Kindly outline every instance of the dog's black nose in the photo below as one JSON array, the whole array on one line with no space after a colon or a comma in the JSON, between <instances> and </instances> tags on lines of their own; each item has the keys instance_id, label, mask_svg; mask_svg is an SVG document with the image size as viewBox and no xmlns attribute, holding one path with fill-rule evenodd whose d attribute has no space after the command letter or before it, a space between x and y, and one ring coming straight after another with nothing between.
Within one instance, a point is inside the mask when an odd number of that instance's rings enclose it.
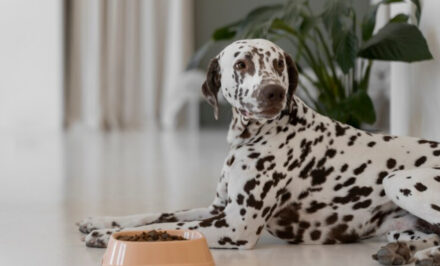
<instances>
[{"instance_id":1,"label":"dog's black nose","mask_svg":"<svg viewBox=\"0 0 440 266\"><path fill-rule=\"evenodd\" d=\"M268 84L270 85L265 85L262 89L261 87L261 92L259 96L259 100L264 103L268 105L280 104L284 99L285 93L285 91L283 87L279 85L273 84Z\"/></svg>"}]
</instances>

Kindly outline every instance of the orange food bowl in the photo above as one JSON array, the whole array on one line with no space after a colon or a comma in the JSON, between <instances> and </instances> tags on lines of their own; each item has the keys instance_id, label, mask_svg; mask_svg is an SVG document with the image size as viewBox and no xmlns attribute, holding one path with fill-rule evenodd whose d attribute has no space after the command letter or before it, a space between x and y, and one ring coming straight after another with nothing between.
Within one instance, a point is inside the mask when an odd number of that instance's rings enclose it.
<instances>
[{"instance_id":1,"label":"orange food bowl","mask_svg":"<svg viewBox=\"0 0 440 266\"><path fill-rule=\"evenodd\" d=\"M124 235L137 235L147 231L126 231L114 233L110 238L107 249L102 260L102 266L139 266L162 265L171 266L175 265L196 266L213 266L214 262L205 238L200 232L184 230L160 230L176 236L181 236L187 240L159 241L150 242L132 241L126 241L115 239L119 236Z\"/></svg>"}]
</instances>

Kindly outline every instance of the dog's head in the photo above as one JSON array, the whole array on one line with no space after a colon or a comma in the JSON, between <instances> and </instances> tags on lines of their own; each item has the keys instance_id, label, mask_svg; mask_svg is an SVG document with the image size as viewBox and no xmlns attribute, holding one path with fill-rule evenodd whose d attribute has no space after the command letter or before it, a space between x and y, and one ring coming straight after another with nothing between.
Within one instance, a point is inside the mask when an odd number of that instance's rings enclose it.
<instances>
[{"instance_id":1,"label":"dog's head","mask_svg":"<svg viewBox=\"0 0 440 266\"><path fill-rule=\"evenodd\" d=\"M209 66L206 80L202 86L202 92L206 99L214 107L214 113L217 119L218 113L218 107L217 95L220 89L227 101L245 117L259 120L264 119L272 119L279 115L281 111L289 106L297 85L298 75L296 67L290 56L275 44L269 41L262 39L250 39L237 41L226 47L219 55L212 59Z\"/></svg>"}]
</instances>

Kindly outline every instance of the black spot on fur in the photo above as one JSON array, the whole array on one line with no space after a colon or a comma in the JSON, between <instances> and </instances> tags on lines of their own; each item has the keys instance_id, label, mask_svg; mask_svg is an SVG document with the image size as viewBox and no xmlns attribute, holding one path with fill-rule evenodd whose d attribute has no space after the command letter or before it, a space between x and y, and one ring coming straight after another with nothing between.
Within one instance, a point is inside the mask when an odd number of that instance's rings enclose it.
<instances>
[{"instance_id":1,"label":"black spot on fur","mask_svg":"<svg viewBox=\"0 0 440 266\"><path fill-rule=\"evenodd\" d=\"M177 218L173 215L175 214L169 213L162 213L159 218L152 222L155 223L160 223L173 222L177 222Z\"/></svg>"},{"instance_id":2,"label":"black spot on fur","mask_svg":"<svg viewBox=\"0 0 440 266\"><path fill-rule=\"evenodd\" d=\"M439 212L440 212L440 206L439 206L435 204L431 204L431 208Z\"/></svg>"},{"instance_id":3,"label":"black spot on fur","mask_svg":"<svg viewBox=\"0 0 440 266\"><path fill-rule=\"evenodd\" d=\"M409 189L400 189L400 192L405 196L411 196L411 190Z\"/></svg>"},{"instance_id":4,"label":"black spot on fur","mask_svg":"<svg viewBox=\"0 0 440 266\"><path fill-rule=\"evenodd\" d=\"M339 123L336 123L335 128L336 132L336 136L343 136L345 134L346 128L342 127Z\"/></svg>"},{"instance_id":5,"label":"black spot on fur","mask_svg":"<svg viewBox=\"0 0 440 266\"><path fill-rule=\"evenodd\" d=\"M274 182L271 180L270 180L266 182L263 187L262 192L260 195L260 198L263 199L265 198L270 189L273 185Z\"/></svg>"},{"instance_id":6,"label":"black spot on fur","mask_svg":"<svg viewBox=\"0 0 440 266\"><path fill-rule=\"evenodd\" d=\"M372 147L375 146L376 142L372 141L367 144L368 147Z\"/></svg>"},{"instance_id":7,"label":"black spot on fur","mask_svg":"<svg viewBox=\"0 0 440 266\"><path fill-rule=\"evenodd\" d=\"M326 179L333 171L334 170L333 167L331 167L327 169L323 168L315 169L311 172L312 180L312 184L313 186L323 184L326 180Z\"/></svg>"},{"instance_id":8,"label":"black spot on fur","mask_svg":"<svg viewBox=\"0 0 440 266\"><path fill-rule=\"evenodd\" d=\"M333 158L335 156L336 152L336 150L332 149L330 149L326 151L326 156L331 157L329 158Z\"/></svg>"},{"instance_id":9,"label":"black spot on fur","mask_svg":"<svg viewBox=\"0 0 440 266\"><path fill-rule=\"evenodd\" d=\"M232 165L235 159L236 158L232 155L227 161L227 165L230 166Z\"/></svg>"},{"instance_id":10,"label":"black spot on fur","mask_svg":"<svg viewBox=\"0 0 440 266\"><path fill-rule=\"evenodd\" d=\"M364 171L367 166L368 165L364 163L357 168L353 170L353 172L355 175L359 175L360 174Z\"/></svg>"},{"instance_id":11,"label":"black spot on fur","mask_svg":"<svg viewBox=\"0 0 440 266\"><path fill-rule=\"evenodd\" d=\"M264 226L259 226L256 232L257 235L260 235L261 231L263 230Z\"/></svg>"},{"instance_id":12,"label":"black spot on fur","mask_svg":"<svg viewBox=\"0 0 440 266\"><path fill-rule=\"evenodd\" d=\"M223 212L222 214L209 218L205 219L199 223L199 226L202 227L208 227L212 226L213 223L217 221L221 220L226 216ZM221 225L224 223L222 222L221 221L219 225Z\"/></svg>"},{"instance_id":13,"label":"black spot on fur","mask_svg":"<svg viewBox=\"0 0 440 266\"><path fill-rule=\"evenodd\" d=\"M356 179L355 177L352 177L350 178L342 184L344 185L342 186L346 187L350 186L355 183Z\"/></svg>"},{"instance_id":14,"label":"black spot on fur","mask_svg":"<svg viewBox=\"0 0 440 266\"><path fill-rule=\"evenodd\" d=\"M349 190L347 195L343 197L334 197L333 200L334 203L342 204L346 204L349 202L355 202L359 200L362 196L366 197L366 196L370 195L373 190L371 187L362 187L357 186L353 187Z\"/></svg>"},{"instance_id":15,"label":"black spot on fur","mask_svg":"<svg viewBox=\"0 0 440 266\"><path fill-rule=\"evenodd\" d=\"M254 195L251 194L247 199L246 204L247 202L247 206L252 207L258 210L260 210L261 209L263 205L263 201L259 200L256 200L254 196Z\"/></svg>"},{"instance_id":16,"label":"black spot on fur","mask_svg":"<svg viewBox=\"0 0 440 266\"><path fill-rule=\"evenodd\" d=\"M112 220L111 226L114 227L120 227L120 226L117 222L113 221Z\"/></svg>"},{"instance_id":17,"label":"black spot on fur","mask_svg":"<svg viewBox=\"0 0 440 266\"><path fill-rule=\"evenodd\" d=\"M245 184L243 190L248 194L250 194L251 191L255 188L258 183L259 185L259 181L258 181L254 179L252 179L248 180Z\"/></svg>"},{"instance_id":18,"label":"black spot on fur","mask_svg":"<svg viewBox=\"0 0 440 266\"><path fill-rule=\"evenodd\" d=\"M391 158L387 160L387 165L388 169L391 169L395 167L397 163L395 159Z\"/></svg>"},{"instance_id":19,"label":"black spot on fur","mask_svg":"<svg viewBox=\"0 0 440 266\"><path fill-rule=\"evenodd\" d=\"M391 136L383 136L383 140L386 142L390 141L392 138Z\"/></svg>"},{"instance_id":20,"label":"black spot on fur","mask_svg":"<svg viewBox=\"0 0 440 266\"><path fill-rule=\"evenodd\" d=\"M256 164L256 169L260 171L264 170L264 163L267 162L273 161L276 158L272 155L270 155L259 159Z\"/></svg>"},{"instance_id":21,"label":"black spot on fur","mask_svg":"<svg viewBox=\"0 0 440 266\"><path fill-rule=\"evenodd\" d=\"M319 239L321 236L321 231L317 230L315 230L311 232L310 235L311 240L315 241Z\"/></svg>"},{"instance_id":22,"label":"black spot on fur","mask_svg":"<svg viewBox=\"0 0 440 266\"><path fill-rule=\"evenodd\" d=\"M383 179L388 175L388 172L384 171L383 171L379 173L378 178L376 181L376 185L377 184L379 185L383 183Z\"/></svg>"},{"instance_id":23,"label":"black spot on fur","mask_svg":"<svg viewBox=\"0 0 440 266\"><path fill-rule=\"evenodd\" d=\"M237 197L237 199L236 200L238 205L242 205L244 200L244 196L242 194L238 194Z\"/></svg>"},{"instance_id":24,"label":"black spot on fur","mask_svg":"<svg viewBox=\"0 0 440 266\"><path fill-rule=\"evenodd\" d=\"M256 152L249 154L248 157L254 159L259 157L260 155L260 153Z\"/></svg>"},{"instance_id":25,"label":"black spot on fur","mask_svg":"<svg viewBox=\"0 0 440 266\"><path fill-rule=\"evenodd\" d=\"M422 192L428 189L427 188L427 187L421 183L419 182L420 183L416 183L414 187L419 191Z\"/></svg>"},{"instance_id":26,"label":"black spot on fur","mask_svg":"<svg viewBox=\"0 0 440 266\"><path fill-rule=\"evenodd\" d=\"M359 202L353 205L353 210L361 209L364 208L368 208L371 204L372 203L371 199L366 200L361 202Z\"/></svg>"},{"instance_id":27,"label":"black spot on fur","mask_svg":"<svg viewBox=\"0 0 440 266\"><path fill-rule=\"evenodd\" d=\"M249 242L245 240L238 240L234 242L231 238L227 237L224 237L222 238L217 242L221 245L230 244L230 245L239 246L245 245Z\"/></svg>"},{"instance_id":28,"label":"black spot on fur","mask_svg":"<svg viewBox=\"0 0 440 266\"><path fill-rule=\"evenodd\" d=\"M348 224L339 224L336 226L329 232L328 241L338 241L341 243L353 243L359 240L359 236L353 229L351 232L347 232L348 228Z\"/></svg>"},{"instance_id":29,"label":"black spot on fur","mask_svg":"<svg viewBox=\"0 0 440 266\"><path fill-rule=\"evenodd\" d=\"M348 222L352 220L354 217L353 215L346 215L343 217L343 221L346 222Z\"/></svg>"},{"instance_id":30,"label":"black spot on fur","mask_svg":"<svg viewBox=\"0 0 440 266\"><path fill-rule=\"evenodd\" d=\"M345 164L341 167L340 171L343 172L344 172L348 169L348 165L346 164Z\"/></svg>"},{"instance_id":31,"label":"black spot on fur","mask_svg":"<svg viewBox=\"0 0 440 266\"><path fill-rule=\"evenodd\" d=\"M427 159L427 157L425 156L424 156L420 157L420 158L416 160L415 165L417 167L418 167L425 163Z\"/></svg>"},{"instance_id":32,"label":"black spot on fur","mask_svg":"<svg viewBox=\"0 0 440 266\"><path fill-rule=\"evenodd\" d=\"M306 212L311 213L313 213L327 206L327 204L322 202L312 201L309 207L309 208L306 209Z\"/></svg>"},{"instance_id":33,"label":"black spot on fur","mask_svg":"<svg viewBox=\"0 0 440 266\"><path fill-rule=\"evenodd\" d=\"M331 225L335 223L337 221L338 217L337 213L333 213L333 214L327 217L326 220L327 225Z\"/></svg>"}]
</instances>

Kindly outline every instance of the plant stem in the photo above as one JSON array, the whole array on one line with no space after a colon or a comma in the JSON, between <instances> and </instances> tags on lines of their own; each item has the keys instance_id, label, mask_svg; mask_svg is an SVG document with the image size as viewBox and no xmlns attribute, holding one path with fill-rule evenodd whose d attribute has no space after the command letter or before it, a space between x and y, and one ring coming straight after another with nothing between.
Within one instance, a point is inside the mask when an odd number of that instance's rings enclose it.
<instances>
[{"instance_id":1,"label":"plant stem","mask_svg":"<svg viewBox=\"0 0 440 266\"><path fill-rule=\"evenodd\" d=\"M318 102L312 97L307 87L299 80L298 79L298 83L301 87L305 93L305 94L310 101L312 102L316 110L319 112L321 111L321 109Z\"/></svg>"},{"instance_id":2,"label":"plant stem","mask_svg":"<svg viewBox=\"0 0 440 266\"><path fill-rule=\"evenodd\" d=\"M305 52L304 55L304 60L306 60L307 64L312 68L315 73L317 77L318 81L322 86L321 88L317 87L320 89L324 88L325 86L325 80L322 76L322 73L320 73L320 69L310 50L303 40L298 36L294 36L297 37L299 42L300 42L301 47L303 47ZM292 38L288 36L288 40L292 42L295 46L295 44Z\"/></svg>"},{"instance_id":3,"label":"plant stem","mask_svg":"<svg viewBox=\"0 0 440 266\"><path fill-rule=\"evenodd\" d=\"M341 82L336 73L336 68L335 70L334 62L332 59L331 53L326 41L321 30L318 26L314 26L314 30L318 36L320 42L321 43L317 44L317 47L321 46L323 48L328 64L330 67L333 78L334 83L336 83L336 86L339 92L338 95L339 95L341 99L345 98L345 91L344 87ZM308 1L305 5L311 16L313 16L313 13L310 7ZM329 84L332 86L335 84Z\"/></svg>"},{"instance_id":4,"label":"plant stem","mask_svg":"<svg viewBox=\"0 0 440 266\"><path fill-rule=\"evenodd\" d=\"M358 65L355 58L352 71L352 92L356 92L357 90L357 89L356 70ZM351 8L352 22L352 31L356 37L356 26L357 28L356 14L353 8Z\"/></svg>"},{"instance_id":5,"label":"plant stem","mask_svg":"<svg viewBox=\"0 0 440 266\"><path fill-rule=\"evenodd\" d=\"M371 72L372 64L372 60L368 60L367 68L366 68L362 82L362 88L366 91L368 91L369 80Z\"/></svg>"}]
</instances>

